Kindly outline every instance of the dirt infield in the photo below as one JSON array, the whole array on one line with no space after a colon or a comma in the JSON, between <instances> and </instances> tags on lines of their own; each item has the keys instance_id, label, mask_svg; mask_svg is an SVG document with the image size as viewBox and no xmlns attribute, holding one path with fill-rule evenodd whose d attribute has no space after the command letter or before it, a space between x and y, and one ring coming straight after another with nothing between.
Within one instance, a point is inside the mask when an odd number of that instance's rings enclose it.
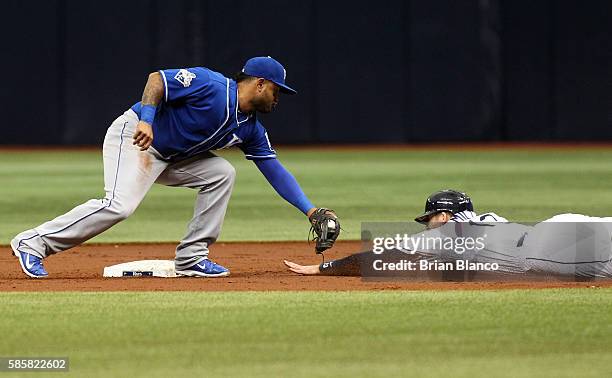
<instances>
[{"instance_id":1,"label":"dirt infield","mask_svg":"<svg viewBox=\"0 0 612 378\"><path fill-rule=\"evenodd\" d=\"M50 276L45 279L30 279L24 275L10 249L6 247L0 248L0 291L208 291L222 291L335 290L425 290L539 288L564 287L612 287L612 281L578 282L549 281L543 282L406 282L402 281L382 282L365 282L360 278L346 277L298 276L286 270L281 260L286 259L305 264L320 264L321 258L313 254L312 247L303 242L273 242L269 243L216 243L210 258L230 269L232 273L231 277L210 279L194 278L102 278L102 270L106 266L129 261L148 259L172 259L174 255L174 244L164 244L85 245L51 257L44 262ZM360 242L340 242L326 255L328 259L338 258L359 250Z\"/></svg>"}]
</instances>

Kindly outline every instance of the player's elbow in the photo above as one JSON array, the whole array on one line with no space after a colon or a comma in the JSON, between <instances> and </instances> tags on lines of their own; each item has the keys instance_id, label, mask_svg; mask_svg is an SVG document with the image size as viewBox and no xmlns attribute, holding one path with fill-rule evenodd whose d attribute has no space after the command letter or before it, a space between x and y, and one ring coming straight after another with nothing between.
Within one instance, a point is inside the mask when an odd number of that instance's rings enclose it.
<instances>
[{"instance_id":1,"label":"player's elbow","mask_svg":"<svg viewBox=\"0 0 612 378\"><path fill-rule=\"evenodd\" d=\"M143 104L152 104L157 105L162 99L164 94L164 90L165 84L162 80L162 75L158 72L153 72L149 74L147 82L145 86L142 101Z\"/></svg>"},{"instance_id":2,"label":"player's elbow","mask_svg":"<svg viewBox=\"0 0 612 378\"><path fill-rule=\"evenodd\" d=\"M161 75L158 71L154 72L151 72L148 76L148 81L151 82L160 82L160 84L162 80Z\"/></svg>"}]
</instances>

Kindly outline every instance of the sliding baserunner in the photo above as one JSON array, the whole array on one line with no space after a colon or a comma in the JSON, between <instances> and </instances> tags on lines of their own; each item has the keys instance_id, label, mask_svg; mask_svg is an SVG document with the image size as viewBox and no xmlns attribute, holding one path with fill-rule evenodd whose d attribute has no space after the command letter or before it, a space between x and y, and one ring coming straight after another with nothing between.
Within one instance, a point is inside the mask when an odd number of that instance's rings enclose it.
<instances>
[{"instance_id":1,"label":"sliding baserunner","mask_svg":"<svg viewBox=\"0 0 612 378\"><path fill-rule=\"evenodd\" d=\"M491 273L514 274L536 273L589 278L598 277L612 278L612 217L599 218L576 214L560 214L533 226L511 223L506 219L494 213L476 214L470 196L455 190L443 190L432 194L427 200L424 213L414 220L425 225L426 230L403 239L399 238L393 248L383 248L379 240L374 240L374 249L317 265L302 265L289 261L284 261L288 268L295 273L307 275L333 275L368 276L386 268L392 268L394 274L401 275L402 270L407 271L456 269L460 265L464 270L485 269ZM466 249L466 239L470 239L470 246ZM457 249L457 241L461 241L461 249Z\"/></svg>"}]
</instances>

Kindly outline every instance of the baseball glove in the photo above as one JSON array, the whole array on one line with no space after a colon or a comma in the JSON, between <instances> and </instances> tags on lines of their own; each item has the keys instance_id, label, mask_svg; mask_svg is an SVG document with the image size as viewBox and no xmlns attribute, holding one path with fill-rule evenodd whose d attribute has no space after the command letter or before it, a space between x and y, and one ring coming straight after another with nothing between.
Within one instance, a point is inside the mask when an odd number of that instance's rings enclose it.
<instances>
[{"instance_id":1,"label":"baseball glove","mask_svg":"<svg viewBox=\"0 0 612 378\"><path fill-rule=\"evenodd\" d=\"M313 236L311 240L315 242L315 253L320 254L327 249L331 248L338 237L341 229L339 221L333 210L322 208L318 208L308 217L311 224L310 235Z\"/></svg>"}]
</instances>

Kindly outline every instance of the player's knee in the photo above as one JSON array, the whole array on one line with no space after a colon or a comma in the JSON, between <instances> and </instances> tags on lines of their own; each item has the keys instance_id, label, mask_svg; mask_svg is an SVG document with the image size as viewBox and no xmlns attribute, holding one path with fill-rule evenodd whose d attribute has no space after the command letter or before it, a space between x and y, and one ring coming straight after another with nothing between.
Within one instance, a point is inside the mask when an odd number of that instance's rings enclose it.
<instances>
[{"instance_id":1,"label":"player's knee","mask_svg":"<svg viewBox=\"0 0 612 378\"><path fill-rule=\"evenodd\" d=\"M117 210L117 218L120 220L124 220L126 219L134 213L135 209L136 208L128 207L122 207L118 209Z\"/></svg>"},{"instance_id":2,"label":"player's knee","mask_svg":"<svg viewBox=\"0 0 612 378\"><path fill-rule=\"evenodd\" d=\"M223 162L225 163L220 166L220 169L223 176L228 183L233 184L235 180L236 175L236 171L232 164L226 161Z\"/></svg>"},{"instance_id":3,"label":"player's knee","mask_svg":"<svg viewBox=\"0 0 612 378\"><path fill-rule=\"evenodd\" d=\"M110 209L115 215L116 219L120 221L126 219L133 214L136 209L137 205L130 204L129 202L117 201L113 201L111 204Z\"/></svg>"}]
</instances>

